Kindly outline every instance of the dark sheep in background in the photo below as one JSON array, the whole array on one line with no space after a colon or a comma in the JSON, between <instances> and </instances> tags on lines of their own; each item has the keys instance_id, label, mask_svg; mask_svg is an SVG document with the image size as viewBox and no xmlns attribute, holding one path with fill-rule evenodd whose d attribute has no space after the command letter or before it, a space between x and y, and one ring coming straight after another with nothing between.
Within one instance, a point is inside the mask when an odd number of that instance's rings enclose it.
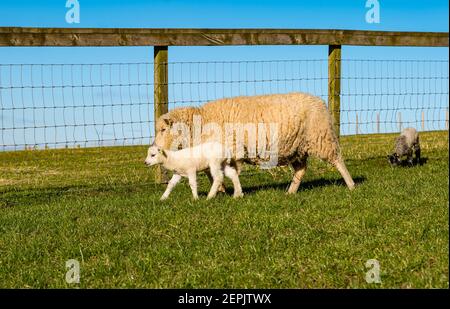
<instances>
[{"instance_id":1,"label":"dark sheep in background","mask_svg":"<svg viewBox=\"0 0 450 309\"><path fill-rule=\"evenodd\" d=\"M415 154L416 163L420 163L420 152L419 135L415 128L406 128L401 132L400 136L397 137L395 141L395 145L393 154L387 156L391 165L395 166L401 163L402 156L406 156L408 164L413 165L413 154Z\"/></svg>"}]
</instances>

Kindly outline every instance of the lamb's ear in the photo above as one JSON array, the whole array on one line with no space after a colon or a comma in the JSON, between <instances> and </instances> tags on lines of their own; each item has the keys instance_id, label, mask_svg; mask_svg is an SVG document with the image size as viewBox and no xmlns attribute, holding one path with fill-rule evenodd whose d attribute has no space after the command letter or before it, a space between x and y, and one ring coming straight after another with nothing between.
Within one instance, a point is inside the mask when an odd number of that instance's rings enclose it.
<instances>
[{"instance_id":1,"label":"lamb's ear","mask_svg":"<svg viewBox=\"0 0 450 309\"><path fill-rule=\"evenodd\" d=\"M166 158L167 158L167 154L164 149L161 149L160 147L159 152Z\"/></svg>"}]
</instances>

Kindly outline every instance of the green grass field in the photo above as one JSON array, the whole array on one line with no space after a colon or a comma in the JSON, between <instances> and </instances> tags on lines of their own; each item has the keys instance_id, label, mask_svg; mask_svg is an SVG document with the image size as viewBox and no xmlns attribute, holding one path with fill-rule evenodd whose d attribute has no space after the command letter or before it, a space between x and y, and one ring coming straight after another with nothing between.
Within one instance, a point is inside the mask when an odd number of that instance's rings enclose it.
<instances>
[{"instance_id":1,"label":"green grass field","mask_svg":"<svg viewBox=\"0 0 450 309\"><path fill-rule=\"evenodd\" d=\"M342 138L341 144L348 168L358 186L352 193L346 188L337 171L325 163L310 158L305 179L296 195L290 196L284 194L291 178L289 169L283 168L262 172L247 168L241 176L245 197L235 201L231 196L231 184L226 182L230 191L208 202L205 198L209 185L205 176L200 177L200 201L193 202L186 180L177 186L167 202L158 202L165 186L153 183L152 171L143 165L147 147L125 147L24 151L0 153L0 288L63 288L67 287L98 288L124 287L137 288L429 288L449 288L449 275L448 132L431 132L421 134L422 154L426 161L422 166L390 168L385 157L392 147L394 135L374 135ZM380 262L382 284L370 284L365 282L366 262L375 258ZM67 285L65 261L77 258L81 267L81 283Z\"/></svg>"}]
</instances>

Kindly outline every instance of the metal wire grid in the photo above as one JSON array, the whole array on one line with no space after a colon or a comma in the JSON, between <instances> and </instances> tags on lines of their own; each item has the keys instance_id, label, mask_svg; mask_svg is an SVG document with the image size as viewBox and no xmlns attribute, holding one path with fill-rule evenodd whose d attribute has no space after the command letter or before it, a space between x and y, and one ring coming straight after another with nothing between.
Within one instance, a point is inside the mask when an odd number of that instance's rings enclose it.
<instances>
[{"instance_id":1,"label":"metal wire grid","mask_svg":"<svg viewBox=\"0 0 450 309\"><path fill-rule=\"evenodd\" d=\"M385 133L397 132L407 127L414 127L420 131L448 130L449 88L449 80L448 61L440 60L342 60L341 95L341 133L350 134Z\"/></svg>"},{"instance_id":2,"label":"metal wire grid","mask_svg":"<svg viewBox=\"0 0 450 309\"><path fill-rule=\"evenodd\" d=\"M169 77L173 77L169 84L169 108L181 106L196 106L215 99L245 95L258 95L278 93L285 93L295 91L301 91L313 93L325 99L327 95L327 60L321 59L311 60L282 60L260 61L227 61L205 62L179 62L169 63Z\"/></svg>"},{"instance_id":3,"label":"metal wire grid","mask_svg":"<svg viewBox=\"0 0 450 309\"><path fill-rule=\"evenodd\" d=\"M103 63L99 64L0 64L1 150L10 150L30 148L75 147L148 144L153 136L153 63ZM448 61L434 60L355 60L342 60L341 93L341 134L385 133L399 131L402 127L413 126L420 130L440 130L448 128ZM182 106L198 106L211 100L242 95L254 95L298 91L307 92L319 96L328 102L328 59L303 60L184 62L167 62L169 95L167 99L170 109Z\"/></svg>"},{"instance_id":4,"label":"metal wire grid","mask_svg":"<svg viewBox=\"0 0 450 309\"><path fill-rule=\"evenodd\" d=\"M148 143L153 120L153 65L149 63L105 63L101 64L0 64L0 79L1 143L3 150L11 150L31 148L127 145Z\"/></svg>"}]
</instances>

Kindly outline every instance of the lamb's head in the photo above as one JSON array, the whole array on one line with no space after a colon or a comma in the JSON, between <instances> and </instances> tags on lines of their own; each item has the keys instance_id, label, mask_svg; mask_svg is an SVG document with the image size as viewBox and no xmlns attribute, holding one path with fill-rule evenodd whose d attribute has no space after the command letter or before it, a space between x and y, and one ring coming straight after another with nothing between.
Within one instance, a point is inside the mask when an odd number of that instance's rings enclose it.
<instances>
[{"instance_id":1,"label":"lamb's head","mask_svg":"<svg viewBox=\"0 0 450 309\"><path fill-rule=\"evenodd\" d=\"M160 117L159 118L156 123L156 135L155 139L154 144L155 145L164 149L170 149L171 146L173 141L174 137L171 133L171 129L174 122L172 118L171 117L170 113L166 113Z\"/></svg>"},{"instance_id":2,"label":"lamb's head","mask_svg":"<svg viewBox=\"0 0 450 309\"><path fill-rule=\"evenodd\" d=\"M162 149L155 145L151 145L148 149L147 157L145 160L145 164L148 166L152 166L158 164L162 164L167 158L167 153Z\"/></svg>"},{"instance_id":3,"label":"lamb's head","mask_svg":"<svg viewBox=\"0 0 450 309\"><path fill-rule=\"evenodd\" d=\"M400 162L400 159L397 153L393 153L393 154L387 156L388 159L390 164L393 166L397 166Z\"/></svg>"}]
</instances>

